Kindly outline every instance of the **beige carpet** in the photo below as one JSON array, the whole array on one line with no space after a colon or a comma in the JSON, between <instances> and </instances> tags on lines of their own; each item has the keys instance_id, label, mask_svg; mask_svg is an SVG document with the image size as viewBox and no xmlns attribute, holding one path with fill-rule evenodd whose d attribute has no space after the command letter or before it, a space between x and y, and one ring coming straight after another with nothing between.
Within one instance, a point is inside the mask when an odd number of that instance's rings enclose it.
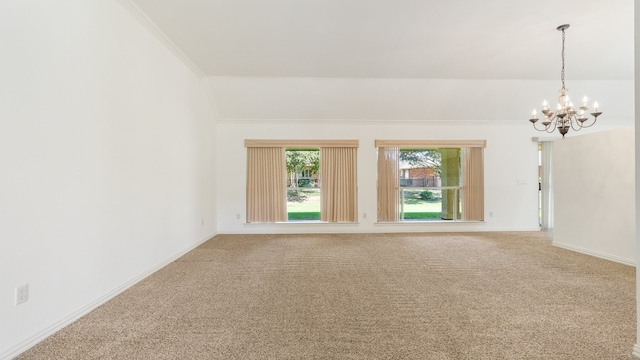
<instances>
[{"instance_id":1,"label":"beige carpet","mask_svg":"<svg viewBox=\"0 0 640 360\"><path fill-rule=\"evenodd\" d=\"M214 238L23 354L19 359L630 359L636 331L634 268L552 247L543 233L458 233L452 234L268 235L221 235Z\"/></svg>"}]
</instances>

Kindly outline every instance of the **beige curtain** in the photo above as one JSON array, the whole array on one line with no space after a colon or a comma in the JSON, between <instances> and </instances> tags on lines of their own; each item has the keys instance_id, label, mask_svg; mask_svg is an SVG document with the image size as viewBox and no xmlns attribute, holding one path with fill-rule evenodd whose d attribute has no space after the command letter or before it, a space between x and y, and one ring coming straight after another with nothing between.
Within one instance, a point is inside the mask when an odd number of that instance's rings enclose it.
<instances>
[{"instance_id":1,"label":"beige curtain","mask_svg":"<svg viewBox=\"0 0 640 360\"><path fill-rule=\"evenodd\" d=\"M353 222L357 221L357 182L356 175L357 171L356 162L356 147L322 147L320 150L321 203L321 221L334 222Z\"/></svg>"},{"instance_id":2,"label":"beige curtain","mask_svg":"<svg viewBox=\"0 0 640 360\"><path fill-rule=\"evenodd\" d=\"M285 148L281 147L247 147L247 171L246 214L247 222L282 222L287 221Z\"/></svg>"},{"instance_id":3,"label":"beige curtain","mask_svg":"<svg viewBox=\"0 0 640 360\"><path fill-rule=\"evenodd\" d=\"M399 221L399 204L400 199L399 194L399 156L400 152L398 147L378 147L378 165L377 194L378 198L377 221Z\"/></svg>"},{"instance_id":4,"label":"beige curtain","mask_svg":"<svg viewBox=\"0 0 640 360\"><path fill-rule=\"evenodd\" d=\"M462 203L462 220L484 220L484 187L483 164L483 148L479 147L474 147L470 148L461 148L462 168L462 187L461 191Z\"/></svg>"}]
</instances>

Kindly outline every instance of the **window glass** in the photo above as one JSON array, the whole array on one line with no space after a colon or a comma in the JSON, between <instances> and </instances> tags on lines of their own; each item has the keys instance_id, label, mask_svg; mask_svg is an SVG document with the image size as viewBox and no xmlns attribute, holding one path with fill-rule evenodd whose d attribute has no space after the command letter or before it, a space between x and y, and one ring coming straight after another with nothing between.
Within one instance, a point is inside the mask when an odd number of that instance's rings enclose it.
<instances>
[{"instance_id":1,"label":"window glass","mask_svg":"<svg viewBox=\"0 0 640 360\"><path fill-rule=\"evenodd\" d=\"M319 149L286 149L286 156L287 182L287 215L289 221L304 220L320 220L321 210L321 204L320 202L321 192L319 175L320 171L320 153Z\"/></svg>"},{"instance_id":2,"label":"window glass","mask_svg":"<svg viewBox=\"0 0 640 360\"><path fill-rule=\"evenodd\" d=\"M484 220L483 149L486 143L484 140L473 140L457 142L462 146L456 146L456 141L412 141L407 142L392 140L375 140L378 151L378 176L377 180L378 206L378 221L389 222L407 221L460 220Z\"/></svg>"}]
</instances>

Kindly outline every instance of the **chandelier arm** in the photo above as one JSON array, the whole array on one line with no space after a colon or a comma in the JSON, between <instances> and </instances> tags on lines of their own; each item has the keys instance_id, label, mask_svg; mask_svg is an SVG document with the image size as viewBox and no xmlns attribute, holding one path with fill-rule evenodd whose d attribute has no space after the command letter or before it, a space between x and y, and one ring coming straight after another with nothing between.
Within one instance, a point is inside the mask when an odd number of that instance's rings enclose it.
<instances>
[{"instance_id":1,"label":"chandelier arm","mask_svg":"<svg viewBox=\"0 0 640 360\"><path fill-rule=\"evenodd\" d=\"M532 122L532 124L535 130L540 131L546 130L545 129L544 125L543 124L543 128L539 129L537 126L537 122Z\"/></svg>"},{"instance_id":2,"label":"chandelier arm","mask_svg":"<svg viewBox=\"0 0 640 360\"><path fill-rule=\"evenodd\" d=\"M543 124L544 128L542 129L538 129L534 123L534 128L539 131L544 131L548 133L552 133L556 130L557 126L557 118L554 116L553 118L549 118L550 124L545 126Z\"/></svg>"},{"instance_id":3,"label":"chandelier arm","mask_svg":"<svg viewBox=\"0 0 640 360\"><path fill-rule=\"evenodd\" d=\"M594 117L592 122L588 125L584 125L584 123L579 126L582 128L588 128L594 125L595 125L596 121L597 121L597 117Z\"/></svg>"},{"instance_id":4,"label":"chandelier arm","mask_svg":"<svg viewBox=\"0 0 640 360\"><path fill-rule=\"evenodd\" d=\"M551 117L548 117L548 120L551 122L549 123L551 124L547 125L542 124L542 128L538 128L537 126L537 122L534 122L532 123L535 130L540 131L544 131L548 133L552 133L556 128L556 120L557 120L555 116ZM552 126L553 123L553 128L550 130L549 130Z\"/></svg>"},{"instance_id":5,"label":"chandelier arm","mask_svg":"<svg viewBox=\"0 0 640 360\"><path fill-rule=\"evenodd\" d=\"M547 132L550 133L554 133L557 128L558 122L558 118L557 118L554 113L553 117L551 117L548 119L552 122L551 123L547 128L548 128ZM551 125L553 125L553 128L551 128Z\"/></svg>"},{"instance_id":6,"label":"chandelier arm","mask_svg":"<svg viewBox=\"0 0 640 360\"><path fill-rule=\"evenodd\" d=\"M569 119L570 121L571 129L575 131L578 131L584 127L582 123L578 121L576 117L575 116Z\"/></svg>"},{"instance_id":7,"label":"chandelier arm","mask_svg":"<svg viewBox=\"0 0 640 360\"><path fill-rule=\"evenodd\" d=\"M535 122L533 125L533 126L535 130L540 131L545 131L549 132L547 130L550 126L551 125L546 126L542 125L543 126L542 128L538 128Z\"/></svg>"}]
</instances>

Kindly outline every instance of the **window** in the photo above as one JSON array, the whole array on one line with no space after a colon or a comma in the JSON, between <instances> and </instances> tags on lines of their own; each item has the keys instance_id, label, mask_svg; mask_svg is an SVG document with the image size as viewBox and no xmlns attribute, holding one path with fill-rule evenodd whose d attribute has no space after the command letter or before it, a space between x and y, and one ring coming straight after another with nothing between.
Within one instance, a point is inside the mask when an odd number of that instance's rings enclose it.
<instances>
[{"instance_id":1,"label":"window","mask_svg":"<svg viewBox=\"0 0 640 360\"><path fill-rule=\"evenodd\" d=\"M395 222L411 220L484 220L484 211L483 149L487 143L483 140L475 141L402 141L376 140L378 151L378 221L387 222Z\"/></svg>"},{"instance_id":2,"label":"window","mask_svg":"<svg viewBox=\"0 0 640 360\"><path fill-rule=\"evenodd\" d=\"M319 177L320 169L320 151L318 147L313 149L286 149L286 166L288 174L287 195L287 217L289 221L296 220L320 220L321 216L321 193Z\"/></svg>"},{"instance_id":3,"label":"window","mask_svg":"<svg viewBox=\"0 0 640 360\"><path fill-rule=\"evenodd\" d=\"M315 173L311 171L313 170L308 169L304 169L299 172L299 177L302 178L312 178Z\"/></svg>"},{"instance_id":4,"label":"window","mask_svg":"<svg viewBox=\"0 0 640 360\"><path fill-rule=\"evenodd\" d=\"M319 220L327 222L355 222L357 218L356 152L358 145L358 140L244 140L247 148L247 222L283 222L296 219L288 204L305 197L319 197ZM317 220L317 216L310 219Z\"/></svg>"}]
</instances>

